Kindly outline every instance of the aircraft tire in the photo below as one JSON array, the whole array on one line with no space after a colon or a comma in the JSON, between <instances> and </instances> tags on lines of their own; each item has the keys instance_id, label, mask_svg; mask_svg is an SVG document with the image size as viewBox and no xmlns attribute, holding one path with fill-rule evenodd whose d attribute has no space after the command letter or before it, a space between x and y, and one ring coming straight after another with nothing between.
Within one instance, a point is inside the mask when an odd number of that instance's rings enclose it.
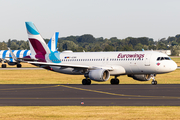
<instances>
[{"instance_id":1,"label":"aircraft tire","mask_svg":"<svg viewBox=\"0 0 180 120\"><path fill-rule=\"evenodd\" d=\"M89 79L83 79L82 81L82 85L90 85L91 84L91 80Z\"/></svg>"},{"instance_id":2,"label":"aircraft tire","mask_svg":"<svg viewBox=\"0 0 180 120\"><path fill-rule=\"evenodd\" d=\"M17 68L21 68L23 66L21 64L17 64Z\"/></svg>"},{"instance_id":3,"label":"aircraft tire","mask_svg":"<svg viewBox=\"0 0 180 120\"><path fill-rule=\"evenodd\" d=\"M2 64L2 68L6 68L6 64Z\"/></svg>"},{"instance_id":4,"label":"aircraft tire","mask_svg":"<svg viewBox=\"0 0 180 120\"><path fill-rule=\"evenodd\" d=\"M89 79L87 79L88 83L88 85L91 85L91 80Z\"/></svg>"},{"instance_id":5,"label":"aircraft tire","mask_svg":"<svg viewBox=\"0 0 180 120\"><path fill-rule=\"evenodd\" d=\"M152 85L157 85L157 81L155 80L156 81L152 81Z\"/></svg>"},{"instance_id":6,"label":"aircraft tire","mask_svg":"<svg viewBox=\"0 0 180 120\"><path fill-rule=\"evenodd\" d=\"M155 81L155 85L157 85L157 81Z\"/></svg>"},{"instance_id":7,"label":"aircraft tire","mask_svg":"<svg viewBox=\"0 0 180 120\"><path fill-rule=\"evenodd\" d=\"M118 85L119 83L119 79L111 79L110 83L113 85Z\"/></svg>"}]
</instances>

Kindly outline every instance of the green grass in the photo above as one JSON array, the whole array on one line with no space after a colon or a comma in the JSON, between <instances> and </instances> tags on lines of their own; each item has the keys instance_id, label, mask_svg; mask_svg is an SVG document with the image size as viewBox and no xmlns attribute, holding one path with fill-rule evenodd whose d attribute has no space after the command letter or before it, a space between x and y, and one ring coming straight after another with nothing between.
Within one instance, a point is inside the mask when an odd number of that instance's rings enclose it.
<instances>
[{"instance_id":1,"label":"green grass","mask_svg":"<svg viewBox=\"0 0 180 120\"><path fill-rule=\"evenodd\" d=\"M38 67L27 63L21 63L22 67ZM8 63L5 63L9 69L9 67L13 68L16 68L18 66L14 65L11 65L13 66L6 64ZM0 63L0 68L2 64L3 63Z\"/></svg>"},{"instance_id":2,"label":"green grass","mask_svg":"<svg viewBox=\"0 0 180 120\"><path fill-rule=\"evenodd\" d=\"M50 71L42 69L38 70L0 70L0 84L81 84L82 79L84 79L84 76L82 75L68 75ZM164 74L158 74L156 77L157 82L158 80L158 84L180 84L180 69L178 69L170 73ZM142 82L141 81L137 81L125 75L118 77L120 81L120 84L151 84L151 80ZM112 77L107 81L105 82L98 82L92 81L92 84L110 84L110 80Z\"/></svg>"},{"instance_id":3,"label":"green grass","mask_svg":"<svg viewBox=\"0 0 180 120\"><path fill-rule=\"evenodd\" d=\"M6 107L0 107L1 110L0 119L7 120L21 119L30 120L34 119L47 120L55 119L70 120L119 120L121 119L126 120L133 119L137 119L148 120L146 119L154 120L175 119L180 119L180 107L137 107L125 106L127 107L119 106L82 106L84 107L78 106L59 106L53 107L55 106L39 107L40 106L18 107L8 106Z\"/></svg>"},{"instance_id":4,"label":"green grass","mask_svg":"<svg viewBox=\"0 0 180 120\"><path fill-rule=\"evenodd\" d=\"M25 120L23 119L30 120L49 120L53 119L54 120L58 119L67 120L95 120L119 120L140 119L144 120L148 119L152 120L157 119L155 120L174 119L180 119L180 107L173 107L155 106L157 107L149 106L111 106L4 106L0 108L1 112L0 115L0 119L7 120ZM45 70L0 70L0 84L81 84L81 80L85 77L82 75L67 75L54 72ZM173 72L165 74L161 74L156 77L158 84L180 84L180 70L178 69ZM119 78L121 82L120 84L151 84L151 81L142 82L134 80L126 76L120 76ZM109 80L105 82L100 82L100 83L92 81L92 84L110 84Z\"/></svg>"},{"instance_id":5,"label":"green grass","mask_svg":"<svg viewBox=\"0 0 180 120\"><path fill-rule=\"evenodd\" d=\"M171 57L172 60L176 62L177 66L180 66L180 57Z\"/></svg>"}]
</instances>

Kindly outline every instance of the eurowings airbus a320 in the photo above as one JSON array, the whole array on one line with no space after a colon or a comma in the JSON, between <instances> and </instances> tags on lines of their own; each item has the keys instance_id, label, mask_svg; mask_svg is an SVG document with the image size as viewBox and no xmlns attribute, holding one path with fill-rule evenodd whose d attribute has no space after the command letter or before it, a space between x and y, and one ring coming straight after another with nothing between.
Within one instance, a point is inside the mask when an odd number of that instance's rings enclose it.
<instances>
[{"instance_id":1,"label":"eurowings airbus a320","mask_svg":"<svg viewBox=\"0 0 180 120\"><path fill-rule=\"evenodd\" d=\"M156 85L157 83L154 77L158 74L162 74L171 72L177 69L177 65L170 57L165 54L157 52L151 51L129 51L107 52L74 52L70 51L58 52L54 52L50 51L48 47L38 31L32 22L26 22L26 26L28 35L29 42L31 53L30 57L38 61L28 62L29 63L47 69L57 72L66 74L79 75L84 75L85 79L81 80L83 85L90 85L92 80L99 82L103 82L108 80L111 75L115 77L109 82L112 84L119 84L119 79L116 77L123 75L128 75L128 77L131 77L136 80L143 81L147 81L152 79L152 85Z\"/></svg>"}]
</instances>

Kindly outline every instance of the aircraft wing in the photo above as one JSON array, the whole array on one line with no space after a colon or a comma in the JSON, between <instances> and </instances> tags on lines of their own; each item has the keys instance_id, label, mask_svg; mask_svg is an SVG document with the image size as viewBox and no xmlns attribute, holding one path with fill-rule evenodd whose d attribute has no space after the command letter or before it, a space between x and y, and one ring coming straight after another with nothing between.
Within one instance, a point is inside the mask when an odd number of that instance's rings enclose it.
<instances>
[{"instance_id":1,"label":"aircraft wing","mask_svg":"<svg viewBox=\"0 0 180 120\"><path fill-rule=\"evenodd\" d=\"M15 61L25 62L28 61L37 61L39 59L26 58L16 58ZM13 57L5 57L8 58L12 58L15 59ZM27 60L25 61L19 61L21 60Z\"/></svg>"},{"instance_id":2,"label":"aircraft wing","mask_svg":"<svg viewBox=\"0 0 180 120\"><path fill-rule=\"evenodd\" d=\"M90 66L82 65L78 65L66 64L56 63L52 63L38 62L29 62L27 63L34 64L41 66L41 65L44 66L51 66L64 67L77 68L81 68L86 69L90 68Z\"/></svg>"},{"instance_id":3,"label":"aircraft wing","mask_svg":"<svg viewBox=\"0 0 180 120\"><path fill-rule=\"evenodd\" d=\"M80 65L67 64L57 63L52 63L38 62L30 62L30 61L27 63L38 65L41 67L42 65L43 67L50 66L65 67L69 68L73 68L88 69L105 69L110 71L114 70L110 67L106 67L96 66Z\"/></svg>"}]
</instances>

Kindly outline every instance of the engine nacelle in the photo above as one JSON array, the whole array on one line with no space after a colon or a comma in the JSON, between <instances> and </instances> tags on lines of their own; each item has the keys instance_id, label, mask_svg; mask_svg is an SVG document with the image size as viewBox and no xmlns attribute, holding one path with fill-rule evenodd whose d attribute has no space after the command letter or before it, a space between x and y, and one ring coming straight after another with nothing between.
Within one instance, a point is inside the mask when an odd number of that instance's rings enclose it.
<instances>
[{"instance_id":1,"label":"engine nacelle","mask_svg":"<svg viewBox=\"0 0 180 120\"><path fill-rule=\"evenodd\" d=\"M90 79L96 81L100 82L107 81L109 79L110 75L109 71L103 69L99 69L97 70L91 70L88 75Z\"/></svg>"},{"instance_id":2,"label":"engine nacelle","mask_svg":"<svg viewBox=\"0 0 180 120\"><path fill-rule=\"evenodd\" d=\"M18 63L16 62L8 62L8 65L16 65Z\"/></svg>"},{"instance_id":3,"label":"engine nacelle","mask_svg":"<svg viewBox=\"0 0 180 120\"><path fill-rule=\"evenodd\" d=\"M140 81L149 81L151 78L151 74L140 74L138 75L128 75L128 77L132 77L134 79Z\"/></svg>"}]
</instances>

